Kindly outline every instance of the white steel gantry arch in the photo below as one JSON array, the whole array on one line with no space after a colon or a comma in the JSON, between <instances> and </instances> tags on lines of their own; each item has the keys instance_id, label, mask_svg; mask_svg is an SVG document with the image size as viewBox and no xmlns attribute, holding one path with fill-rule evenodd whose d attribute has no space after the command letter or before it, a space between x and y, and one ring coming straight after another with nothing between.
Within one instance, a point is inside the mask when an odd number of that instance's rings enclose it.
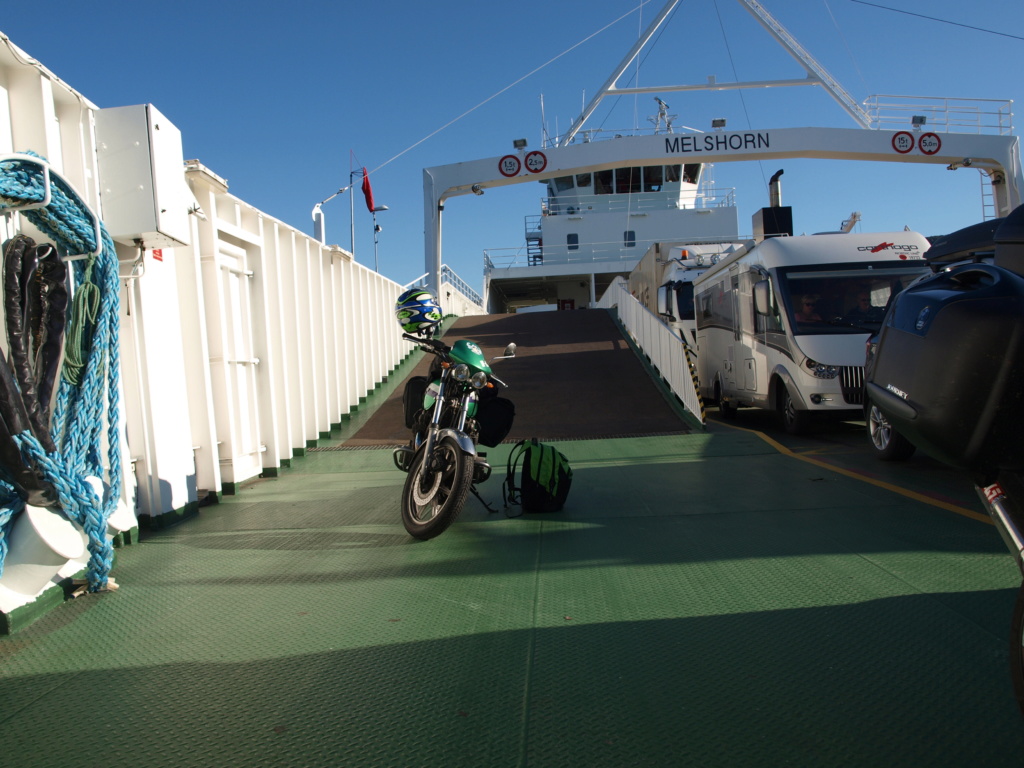
<instances>
[{"instance_id":1,"label":"white steel gantry arch","mask_svg":"<svg viewBox=\"0 0 1024 768\"><path fill-rule=\"evenodd\" d=\"M441 225L445 199L470 193L482 194L485 189L626 166L659 165L671 160L695 163L795 158L810 158L948 165L952 168L971 166L986 174L991 187L994 216L1004 216L1021 203L1021 168L1018 138L1002 130L999 135L923 131L918 123L912 131L878 129L878 124L757 0L737 0L804 69L807 77L798 79L726 83L618 88L617 81L680 2L669 0L565 134L543 152L520 149L508 155L424 169L425 268L431 288L440 286L441 258ZM859 127L855 129L825 128L801 128L621 137L613 141L571 143L603 98L613 95L796 86L801 85L823 86Z\"/></svg>"}]
</instances>

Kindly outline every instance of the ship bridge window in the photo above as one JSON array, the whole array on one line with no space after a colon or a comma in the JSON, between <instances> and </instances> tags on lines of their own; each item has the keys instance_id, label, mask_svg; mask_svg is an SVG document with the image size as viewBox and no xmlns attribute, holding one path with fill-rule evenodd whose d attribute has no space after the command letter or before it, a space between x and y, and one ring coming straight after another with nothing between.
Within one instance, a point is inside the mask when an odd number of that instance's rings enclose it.
<instances>
[{"instance_id":1,"label":"ship bridge window","mask_svg":"<svg viewBox=\"0 0 1024 768\"><path fill-rule=\"evenodd\" d=\"M564 192L573 189L573 179L570 175L565 177L559 177L554 179L554 184L556 192Z\"/></svg>"},{"instance_id":2,"label":"ship bridge window","mask_svg":"<svg viewBox=\"0 0 1024 768\"><path fill-rule=\"evenodd\" d=\"M701 164L697 163L693 164L686 164L683 168L683 174L682 179L684 182L695 183L697 182L701 169Z\"/></svg>"},{"instance_id":3,"label":"ship bridge window","mask_svg":"<svg viewBox=\"0 0 1024 768\"><path fill-rule=\"evenodd\" d=\"M682 168L680 165L670 165L664 167L665 174L664 179L665 183L679 182Z\"/></svg>"},{"instance_id":4,"label":"ship bridge window","mask_svg":"<svg viewBox=\"0 0 1024 768\"><path fill-rule=\"evenodd\" d=\"M620 168L615 170L615 190L618 194L639 192L641 188L641 168L637 167L630 167L628 168Z\"/></svg>"},{"instance_id":5,"label":"ship bridge window","mask_svg":"<svg viewBox=\"0 0 1024 768\"><path fill-rule=\"evenodd\" d=\"M662 166L645 166L643 169L643 192L656 192L661 191L663 183L664 175Z\"/></svg>"},{"instance_id":6,"label":"ship bridge window","mask_svg":"<svg viewBox=\"0 0 1024 768\"><path fill-rule=\"evenodd\" d=\"M591 185L591 180L592 178L590 173L585 173L581 174L576 174L576 184L577 188L589 188Z\"/></svg>"},{"instance_id":7,"label":"ship bridge window","mask_svg":"<svg viewBox=\"0 0 1024 768\"><path fill-rule=\"evenodd\" d=\"M594 173L594 188L595 194L611 194L613 191L613 170L605 170Z\"/></svg>"}]
</instances>

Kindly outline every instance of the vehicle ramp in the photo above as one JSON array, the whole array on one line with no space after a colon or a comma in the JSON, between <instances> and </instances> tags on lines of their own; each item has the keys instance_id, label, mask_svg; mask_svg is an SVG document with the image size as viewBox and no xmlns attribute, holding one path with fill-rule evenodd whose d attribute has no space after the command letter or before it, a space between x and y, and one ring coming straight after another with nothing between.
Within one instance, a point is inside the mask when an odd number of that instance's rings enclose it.
<instances>
[{"instance_id":1,"label":"vehicle ramp","mask_svg":"<svg viewBox=\"0 0 1024 768\"><path fill-rule=\"evenodd\" d=\"M501 355L509 342L517 344L516 358L493 363L494 374L509 385L500 395L513 401L517 413L507 442L534 437L542 440L684 434L690 431L681 406L673 401L674 396L657 383L607 310L566 311L460 317L441 337L450 343L463 337L478 342L488 359ZM422 358L360 429L345 442L348 447L402 445L409 441L409 430L405 428L402 401L405 380L414 375L426 375L432 356L416 351Z\"/></svg>"}]
</instances>

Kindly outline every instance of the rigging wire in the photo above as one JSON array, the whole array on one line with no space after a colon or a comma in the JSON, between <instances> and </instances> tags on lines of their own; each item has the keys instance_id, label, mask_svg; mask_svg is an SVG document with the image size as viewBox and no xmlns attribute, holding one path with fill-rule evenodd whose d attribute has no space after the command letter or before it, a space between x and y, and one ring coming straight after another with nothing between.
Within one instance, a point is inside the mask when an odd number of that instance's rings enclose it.
<instances>
[{"instance_id":1,"label":"rigging wire","mask_svg":"<svg viewBox=\"0 0 1024 768\"><path fill-rule=\"evenodd\" d=\"M627 87L634 84L639 85L638 80L638 73L659 42L666 29L671 23L672 20L679 9L677 5L661 26L653 40L646 47L646 51L642 57L638 60L638 64L636 70L637 74L633 75L626 83ZM611 117L612 113L618 105L621 96L615 96L604 117L598 125L598 130L603 130L606 123ZM636 118L636 113L634 116L634 125L637 125Z\"/></svg>"},{"instance_id":2,"label":"rigging wire","mask_svg":"<svg viewBox=\"0 0 1024 768\"><path fill-rule=\"evenodd\" d=\"M392 157L374 168L371 172L375 172L379 170L460 120L556 61L634 13L634 10L630 10L565 50L493 94L443 125ZM654 0L641 0L639 9Z\"/></svg>"},{"instance_id":3,"label":"rigging wire","mask_svg":"<svg viewBox=\"0 0 1024 768\"><path fill-rule=\"evenodd\" d=\"M725 46L733 73L734 80L739 83L739 78L726 31L721 15L719 6L717 0L715 0L714 5L716 13L722 33ZM748 129L752 127L752 125L742 89L738 93L746 120ZM757 162L763 183L767 186L762 160Z\"/></svg>"},{"instance_id":4,"label":"rigging wire","mask_svg":"<svg viewBox=\"0 0 1024 768\"><path fill-rule=\"evenodd\" d=\"M852 51L840 25L835 17L829 4L828 0L823 0L823 4L836 30L859 77L866 93L870 90L868 87L867 82Z\"/></svg>"},{"instance_id":5,"label":"rigging wire","mask_svg":"<svg viewBox=\"0 0 1024 768\"><path fill-rule=\"evenodd\" d=\"M982 28L916 13L860 0L850 0L853 2L874 7L881 9L913 16L951 25L983 32L991 34L1004 36L1024 41L1024 37L1007 33Z\"/></svg>"}]
</instances>

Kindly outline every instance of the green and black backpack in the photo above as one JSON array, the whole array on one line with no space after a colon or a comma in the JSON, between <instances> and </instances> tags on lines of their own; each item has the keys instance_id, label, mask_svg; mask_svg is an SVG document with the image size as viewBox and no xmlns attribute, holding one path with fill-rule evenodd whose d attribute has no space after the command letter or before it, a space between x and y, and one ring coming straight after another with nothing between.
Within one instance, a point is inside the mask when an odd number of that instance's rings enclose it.
<instances>
[{"instance_id":1,"label":"green and black backpack","mask_svg":"<svg viewBox=\"0 0 1024 768\"><path fill-rule=\"evenodd\" d=\"M566 456L551 445L543 444L534 439L520 441L515 445L509 455L506 478L503 487L506 505L520 504L525 512L555 512L563 508L571 486L573 472ZM515 485L515 472L521 459L522 463L520 485Z\"/></svg>"}]
</instances>

